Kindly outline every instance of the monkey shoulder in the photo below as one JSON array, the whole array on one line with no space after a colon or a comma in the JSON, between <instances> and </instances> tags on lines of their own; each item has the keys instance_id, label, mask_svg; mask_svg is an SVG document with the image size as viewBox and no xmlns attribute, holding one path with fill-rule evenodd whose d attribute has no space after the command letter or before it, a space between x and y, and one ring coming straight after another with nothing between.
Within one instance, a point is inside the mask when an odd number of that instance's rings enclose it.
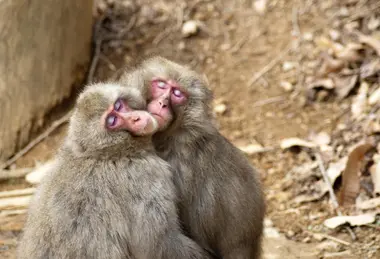
<instances>
[{"instance_id":1,"label":"monkey shoulder","mask_svg":"<svg viewBox=\"0 0 380 259\"><path fill-rule=\"evenodd\" d=\"M200 193L213 193L213 195L223 195L228 190L242 189L235 192L237 196L247 197L251 198L261 190L259 176L257 171L251 164L244 154L219 132L215 132L212 134L206 134L200 137L190 144L176 147L176 152L172 152L168 158L172 166L176 169L175 174L180 185L183 181L183 188L187 188L188 182L195 186L189 188L190 191L193 187L201 189Z\"/></svg>"},{"instance_id":2,"label":"monkey shoulder","mask_svg":"<svg viewBox=\"0 0 380 259\"><path fill-rule=\"evenodd\" d=\"M159 157L156 153L147 153L143 156L140 156L132 158L125 158L124 162L124 166L127 171L130 172L131 176L142 177L153 179L169 179L172 177L173 173L172 169L169 163L163 159Z\"/></svg>"}]
</instances>

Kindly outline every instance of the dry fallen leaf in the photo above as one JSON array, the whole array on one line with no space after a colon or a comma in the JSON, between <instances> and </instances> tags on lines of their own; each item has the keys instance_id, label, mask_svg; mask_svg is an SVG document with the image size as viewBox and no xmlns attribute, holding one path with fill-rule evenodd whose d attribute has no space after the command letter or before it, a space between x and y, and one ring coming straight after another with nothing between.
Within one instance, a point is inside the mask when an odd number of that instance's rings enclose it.
<instances>
[{"instance_id":1,"label":"dry fallen leaf","mask_svg":"<svg viewBox=\"0 0 380 259\"><path fill-rule=\"evenodd\" d=\"M367 26L369 30L373 31L377 29L380 25L380 19L374 15L372 15L369 20Z\"/></svg>"},{"instance_id":2,"label":"dry fallen leaf","mask_svg":"<svg viewBox=\"0 0 380 259\"><path fill-rule=\"evenodd\" d=\"M367 98L369 86L368 83L367 83L363 81L360 86L358 95L355 97L352 103L351 107L351 111L354 118L358 118L362 115L365 110L367 102Z\"/></svg>"},{"instance_id":3,"label":"dry fallen leaf","mask_svg":"<svg viewBox=\"0 0 380 259\"><path fill-rule=\"evenodd\" d=\"M360 50L364 47L360 44L354 43L348 43L347 45L342 48L336 48L335 50L335 54L338 59L349 62L354 62L361 61L363 58L362 54L360 54Z\"/></svg>"},{"instance_id":4,"label":"dry fallen leaf","mask_svg":"<svg viewBox=\"0 0 380 259\"><path fill-rule=\"evenodd\" d=\"M310 142L297 138L289 138L281 141L280 146L282 149L286 149L297 146L300 147L314 148L318 146L314 143Z\"/></svg>"},{"instance_id":5,"label":"dry fallen leaf","mask_svg":"<svg viewBox=\"0 0 380 259\"><path fill-rule=\"evenodd\" d=\"M324 146L330 144L331 140L331 139L330 135L326 132L319 132L321 133L311 135L310 138L310 140L314 143L319 146Z\"/></svg>"},{"instance_id":6,"label":"dry fallen leaf","mask_svg":"<svg viewBox=\"0 0 380 259\"><path fill-rule=\"evenodd\" d=\"M357 82L358 78L358 75L354 74L355 75L341 76L335 76L333 77L334 81L334 83L336 86L335 91L339 99L342 99L348 96L355 86Z\"/></svg>"},{"instance_id":7,"label":"dry fallen leaf","mask_svg":"<svg viewBox=\"0 0 380 259\"><path fill-rule=\"evenodd\" d=\"M330 163L328 168L326 172L332 186L335 182L337 178L341 175L345 168L347 163L348 157L344 157L339 160L340 161Z\"/></svg>"},{"instance_id":8,"label":"dry fallen leaf","mask_svg":"<svg viewBox=\"0 0 380 259\"><path fill-rule=\"evenodd\" d=\"M371 119L373 120L370 120L366 129L367 134L376 134L380 133L380 122L377 120Z\"/></svg>"},{"instance_id":9,"label":"dry fallen leaf","mask_svg":"<svg viewBox=\"0 0 380 259\"><path fill-rule=\"evenodd\" d=\"M324 225L329 228L332 229L347 223L351 225L352 226L359 226L369 224L374 222L376 218L376 214L361 214L363 215L351 216L338 216L331 218L328 219L324 221Z\"/></svg>"},{"instance_id":10,"label":"dry fallen leaf","mask_svg":"<svg viewBox=\"0 0 380 259\"><path fill-rule=\"evenodd\" d=\"M374 105L380 102L380 87L376 87L378 88L370 95L368 99L368 103L371 105Z\"/></svg>"},{"instance_id":11,"label":"dry fallen leaf","mask_svg":"<svg viewBox=\"0 0 380 259\"><path fill-rule=\"evenodd\" d=\"M239 147L239 149L243 151L245 153L249 155L262 152L266 149L265 148L258 144L250 144L250 145L242 147Z\"/></svg>"},{"instance_id":12,"label":"dry fallen leaf","mask_svg":"<svg viewBox=\"0 0 380 259\"><path fill-rule=\"evenodd\" d=\"M378 59L373 59L366 63L363 63L360 68L360 77L363 79L373 76L380 72L380 60Z\"/></svg>"},{"instance_id":13,"label":"dry fallen leaf","mask_svg":"<svg viewBox=\"0 0 380 259\"><path fill-rule=\"evenodd\" d=\"M292 170L294 176L297 181L305 181L303 180L319 175L315 172L314 168L315 170L318 166L318 162L314 161L316 162L313 162L305 163L299 166L294 167Z\"/></svg>"},{"instance_id":14,"label":"dry fallen leaf","mask_svg":"<svg viewBox=\"0 0 380 259\"><path fill-rule=\"evenodd\" d=\"M365 44L366 44L374 49L379 57L380 57L380 41L377 37L376 39L376 35L369 35L371 36L365 35L357 31L356 34L358 35L359 39L359 41Z\"/></svg>"},{"instance_id":15,"label":"dry fallen leaf","mask_svg":"<svg viewBox=\"0 0 380 259\"><path fill-rule=\"evenodd\" d=\"M317 48L322 49L320 50L325 50L332 49L333 47L333 41L324 36L320 36L315 38L314 42Z\"/></svg>"},{"instance_id":16,"label":"dry fallen leaf","mask_svg":"<svg viewBox=\"0 0 380 259\"><path fill-rule=\"evenodd\" d=\"M334 81L330 78L325 78L327 79L323 79L317 80L311 83L308 87L310 89L320 88L324 88L330 90L335 88L335 86Z\"/></svg>"},{"instance_id":17,"label":"dry fallen leaf","mask_svg":"<svg viewBox=\"0 0 380 259\"><path fill-rule=\"evenodd\" d=\"M375 198L371 199L355 204L358 209L367 210L377 208L379 207L380 209L380 197Z\"/></svg>"},{"instance_id":18,"label":"dry fallen leaf","mask_svg":"<svg viewBox=\"0 0 380 259\"><path fill-rule=\"evenodd\" d=\"M322 180L320 180L313 184L312 190L313 188L313 193L309 194L305 194L297 195L297 196L294 200L294 202L298 204L320 200L328 191L328 187L326 183Z\"/></svg>"},{"instance_id":19,"label":"dry fallen leaf","mask_svg":"<svg viewBox=\"0 0 380 259\"><path fill-rule=\"evenodd\" d=\"M335 152L333 147L329 145L323 145L318 147L320 147L320 152L322 157L324 161L332 161L335 156Z\"/></svg>"},{"instance_id":20,"label":"dry fallen leaf","mask_svg":"<svg viewBox=\"0 0 380 259\"><path fill-rule=\"evenodd\" d=\"M297 195L297 197L293 199L296 204L301 204L315 201L319 200L323 197L325 193L315 193L313 194L305 194Z\"/></svg>"},{"instance_id":21,"label":"dry fallen leaf","mask_svg":"<svg viewBox=\"0 0 380 259\"><path fill-rule=\"evenodd\" d=\"M335 59L330 56L327 54L323 54L322 58L323 60L323 62L320 68L317 73L318 76L320 77L324 77L331 73L338 72L343 68L345 63L341 60Z\"/></svg>"},{"instance_id":22,"label":"dry fallen leaf","mask_svg":"<svg viewBox=\"0 0 380 259\"><path fill-rule=\"evenodd\" d=\"M359 175L361 163L363 160L365 153L375 146L370 143L361 143L356 145L350 153L348 159L345 170L343 171L342 178L342 187L340 195L339 203L344 206L354 204L360 189L360 182Z\"/></svg>"},{"instance_id":23,"label":"dry fallen leaf","mask_svg":"<svg viewBox=\"0 0 380 259\"><path fill-rule=\"evenodd\" d=\"M351 21L353 22L346 23L344 26L344 28L346 31L351 33L358 29L359 29L360 26L359 21Z\"/></svg>"}]
</instances>

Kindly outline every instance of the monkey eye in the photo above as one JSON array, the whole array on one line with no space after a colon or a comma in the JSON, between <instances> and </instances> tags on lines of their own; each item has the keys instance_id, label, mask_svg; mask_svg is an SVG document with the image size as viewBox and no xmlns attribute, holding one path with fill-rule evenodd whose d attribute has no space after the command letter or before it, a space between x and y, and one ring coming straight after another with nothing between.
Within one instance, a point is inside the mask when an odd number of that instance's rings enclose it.
<instances>
[{"instance_id":1,"label":"monkey eye","mask_svg":"<svg viewBox=\"0 0 380 259\"><path fill-rule=\"evenodd\" d=\"M157 82L157 86L162 89L166 87L166 83L163 81L161 80Z\"/></svg>"},{"instance_id":2,"label":"monkey eye","mask_svg":"<svg viewBox=\"0 0 380 259\"><path fill-rule=\"evenodd\" d=\"M114 110L116 111L120 111L123 106L123 102L119 99L114 103Z\"/></svg>"},{"instance_id":3,"label":"monkey eye","mask_svg":"<svg viewBox=\"0 0 380 259\"><path fill-rule=\"evenodd\" d=\"M173 92L173 94L177 97L182 97L183 96L182 92L178 89L174 89Z\"/></svg>"},{"instance_id":4,"label":"monkey eye","mask_svg":"<svg viewBox=\"0 0 380 259\"><path fill-rule=\"evenodd\" d=\"M107 116L106 121L106 126L109 127L114 127L116 125L118 117L117 119L117 116L116 116L112 114L111 114Z\"/></svg>"}]
</instances>

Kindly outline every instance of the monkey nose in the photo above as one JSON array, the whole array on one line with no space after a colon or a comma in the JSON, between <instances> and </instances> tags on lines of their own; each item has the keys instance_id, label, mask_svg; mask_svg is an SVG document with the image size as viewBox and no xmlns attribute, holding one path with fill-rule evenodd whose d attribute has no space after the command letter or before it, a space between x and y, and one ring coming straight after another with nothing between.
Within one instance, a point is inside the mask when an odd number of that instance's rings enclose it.
<instances>
[{"instance_id":1,"label":"monkey nose","mask_svg":"<svg viewBox=\"0 0 380 259\"><path fill-rule=\"evenodd\" d=\"M166 108L168 105L168 101L165 97L165 99L159 100L159 104L161 107L162 108Z\"/></svg>"}]
</instances>

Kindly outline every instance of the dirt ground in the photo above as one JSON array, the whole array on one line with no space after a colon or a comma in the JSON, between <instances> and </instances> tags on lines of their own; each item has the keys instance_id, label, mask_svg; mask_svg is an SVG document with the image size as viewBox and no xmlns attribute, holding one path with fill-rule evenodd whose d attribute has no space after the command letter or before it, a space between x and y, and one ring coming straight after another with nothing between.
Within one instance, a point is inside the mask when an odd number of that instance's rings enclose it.
<instances>
[{"instance_id":1,"label":"dirt ground","mask_svg":"<svg viewBox=\"0 0 380 259\"><path fill-rule=\"evenodd\" d=\"M268 148L265 152L248 155L251 161L260 171L267 200L267 236L264 243L265 258L380 258L380 238L378 226L363 226L351 228L357 239L353 241L346 228L326 229L322 221L336 214L327 195L317 201L298 204L293 202L295 192L293 182L285 181L294 168L310 160L309 154L304 151L282 150L277 147L282 139L293 137L305 138L313 132L332 132L345 116L343 112L351 102L350 97L339 102L331 98L321 102L309 102L305 93L305 72L300 65L302 61L314 57L313 45L308 42L309 35L324 34L343 5L348 5L353 8L365 5L371 1L351 1L275 0L269 1L228 0L204 1L200 0L180 1L158 1L140 0L135 2L127 1L112 1L100 2L95 12L99 19L96 39L101 39L99 59L94 76L95 81L117 76L120 68L132 66L135 61L151 55L158 54L181 63L188 64L196 70L206 74L215 96L215 107L223 109L216 112L221 132L237 146L260 145ZM67 126L63 126L23 157L16 162L17 167L33 167L51 158L65 134ZM15 246L26 216L22 214L1 219L0 236L0 258L14 258ZM199 32L186 38L181 31L183 23L190 20L198 20ZM21 179L1 183L0 190L8 190L26 187L30 185ZM281 84L285 81L290 82L294 88L288 89ZM265 11L260 7L260 3L265 3Z\"/></svg>"}]
</instances>

